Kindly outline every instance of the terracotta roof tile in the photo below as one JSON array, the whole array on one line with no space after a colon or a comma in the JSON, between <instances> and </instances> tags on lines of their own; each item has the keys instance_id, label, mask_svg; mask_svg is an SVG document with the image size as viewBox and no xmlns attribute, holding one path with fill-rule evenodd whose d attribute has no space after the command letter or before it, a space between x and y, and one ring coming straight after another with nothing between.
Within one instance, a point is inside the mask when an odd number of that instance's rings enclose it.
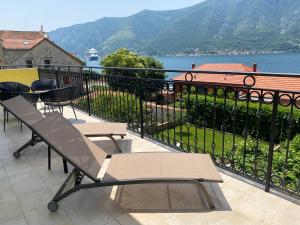
<instances>
[{"instance_id":1,"label":"terracotta roof tile","mask_svg":"<svg viewBox=\"0 0 300 225\"><path fill-rule=\"evenodd\" d=\"M2 41L3 47L7 49L30 49L32 48L43 40L45 39L44 35L42 32L28 31L0 31L0 38Z\"/></svg>"},{"instance_id":2,"label":"terracotta roof tile","mask_svg":"<svg viewBox=\"0 0 300 225\"><path fill-rule=\"evenodd\" d=\"M256 81L255 88L264 89L269 89L291 91L300 91L300 78L285 77L263 76L256 76ZM215 74L193 73L193 81L203 83L215 84L226 85L239 86L244 84L243 81L245 77L244 75L231 75ZM242 72L252 72L252 68L242 64L204 64L197 67L193 70L212 71L221 71ZM181 74L172 79L177 80L185 80L185 74Z\"/></svg>"}]
</instances>

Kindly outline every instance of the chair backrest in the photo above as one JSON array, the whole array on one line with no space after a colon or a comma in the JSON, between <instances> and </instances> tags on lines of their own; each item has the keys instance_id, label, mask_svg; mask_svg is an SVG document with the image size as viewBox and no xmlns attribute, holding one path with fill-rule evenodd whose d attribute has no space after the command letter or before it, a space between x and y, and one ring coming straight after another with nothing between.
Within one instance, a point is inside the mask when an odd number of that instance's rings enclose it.
<instances>
[{"instance_id":1,"label":"chair backrest","mask_svg":"<svg viewBox=\"0 0 300 225\"><path fill-rule=\"evenodd\" d=\"M40 79L42 80L37 80L32 83L31 88L31 89L33 92L38 91L42 91L56 89L56 81L51 79Z\"/></svg>"},{"instance_id":2,"label":"chair backrest","mask_svg":"<svg viewBox=\"0 0 300 225\"><path fill-rule=\"evenodd\" d=\"M0 86L0 93L7 92L9 91L5 88Z\"/></svg>"},{"instance_id":3,"label":"chair backrest","mask_svg":"<svg viewBox=\"0 0 300 225\"><path fill-rule=\"evenodd\" d=\"M29 92L31 88L26 85L21 83L15 82L2 82L0 83L0 87L1 87L5 89L9 92Z\"/></svg>"},{"instance_id":4,"label":"chair backrest","mask_svg":"<svg viewBox=\"0 0 300 225\"><path fill-rule=\"evenodd\" d=\"M20 95L15 93L9 92L4 92L6 91L2 92L0 90L0 101L4 101L17 96L18 95Z\"/></svg>"},{"instance_id":5,"label":"chair backrest","mask_svg":"<svg viewBox=\"0 0 300 225\"><path fill-rule=\"evenodd\" d=\"M9 96L11 96L7 94L8 90L0 86L0 101L6 100L10 98Z\"/></svg>"},{"instance_id":6,"label":"chair backrest","mask_svg":"<svg viewBox=\"0 0 300 225\"><path fill-rule=\"evenodd\" d=\"M64 102L73 100L75 89L75 87L68 87L64 88L60 88L52 90L49 91L41 94L40 95L41 100L47 102Z\"/></svg>"},{"instance_id":7,"label":"chair backrest","mask_svg":"<svg viewBox=\"0 0 300 225\"><path fill-rule=\"evenodd\" d=\"M20 95L24 98L30 103L34 105L36 105L36 102L37 104L39 98L39 94L31 93L19 93L19 95Z\"/></svg>"},{"instance_id":8,"label":"chair backrest","mask_svg":"<svg viewBox=\"0 0 300 225\"><path fill-rule=\"evenodd\" d=\"M55 112L56 113L50 113L44 118L36 123L32 125L34 132L40 137L54 150L68 161L74 166L80 170L93 180L97 180L97 176L102 165L107 156L106 152L96 145L86 137L77 130L69 121L64 118L59 113Z\"/></svg>"},{"instance_id":9,"label":"chair backrest","mask_svg":"<svg viewBox=\"0 0 300 225\"><path fill-rule=\"evenodd\" d=\"M34 107L23 97L18 93L7 93L9 94L13 94L18 95L18 96L10 98L9 99L4 101L0 101L0 104L7 110L19 119L28 126L31 127L32 124L42 119L43 117L42 113Z\"/></svg>"}]
</instances>

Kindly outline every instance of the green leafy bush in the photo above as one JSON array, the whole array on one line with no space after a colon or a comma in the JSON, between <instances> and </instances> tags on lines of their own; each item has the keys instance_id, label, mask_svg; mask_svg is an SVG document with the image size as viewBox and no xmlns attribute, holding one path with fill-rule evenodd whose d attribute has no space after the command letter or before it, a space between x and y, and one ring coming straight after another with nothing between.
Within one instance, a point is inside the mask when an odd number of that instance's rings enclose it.
<instances>
[{"instance_id":1,"label":"green leafy bush","mask_svg":"<svg viewBox=\"0 0 300 225\"><path fill-rule=\"evenodd\" d=\"M238 101L236 105L234 100L228 99L224 103L224 98L215 98L211 96L207 96L205 102L205 96L201 95L195 96L195 94L191 94L188 98L185 94L184 101L184 106L187 111L187 115L189 122L197 124L200 126L204 126L220 130L224 129L229 132L244 136L258 137L263 140L268 141L270 136L270 132L272 112L272 105L262 104L260 109L259 103L240 101ZM294 110L293 114L290 113L290 108L288 107L279 106L278 111L276 125L276 142L279 142L288 138L290 129L290 138L294 137L296 133L300 133L300 128L299 124L300 114L299 110Z\"/></svg>"},{"instance_id":2,"label":"green leafy bush","mask_svg":"<svg viewBox=\"0 0 300 225\"><path fill-rule=\"evenodd\" d=\"M104 88L99 86L92 86L91 89L92 95L91 93L90 98L91 114L92 114L105 119L116 122L124 122L129 124L133 126L137 126L140 122L140 114L139 101L137 97L133 94L108 91ZM78 105L82 108L87 108L88 103L86 98L84 98L79 101ZM104 93L98 93L102 91Z\"/></svg>"}]
</instances>

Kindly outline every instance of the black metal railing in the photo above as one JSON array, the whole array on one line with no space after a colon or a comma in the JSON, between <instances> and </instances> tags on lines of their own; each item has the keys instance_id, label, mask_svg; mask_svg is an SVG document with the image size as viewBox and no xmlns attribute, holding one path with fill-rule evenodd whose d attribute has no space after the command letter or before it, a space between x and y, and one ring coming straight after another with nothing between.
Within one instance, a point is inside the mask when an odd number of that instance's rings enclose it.
<instances>
[{"instance_id":1,"label":"black metal railing","mask_svg":"<svg viewBox=\"0 0 300 225\"><path fill-rule=\"evenodd\" d=\"M210 154L216 165L265 185L265 190L275 189L295 197L300 198L300 92L284 90L263 89L254 87L258 76L287 77L300 80L300 74L249 73L218 71L193 71L120 68L58 66L47 68L39 66L39 73L41 78L47 78L56 79L59 87L72 86L76 87L76 95L75 106L79 109L109 121L126 122L130 130L138 133L143 137L148 137L181 151L189 152L206 153ZM241 83L237 85L230 84L226 85L194 82L194 76L200 76L204 73L219 76L236 75L243 76ZM147 73L162 72L183 73L186 79L178 81L128 77L132 72ZM109 74L102 74L101 70L109 71Z\"/></svg>"}]
</instances>

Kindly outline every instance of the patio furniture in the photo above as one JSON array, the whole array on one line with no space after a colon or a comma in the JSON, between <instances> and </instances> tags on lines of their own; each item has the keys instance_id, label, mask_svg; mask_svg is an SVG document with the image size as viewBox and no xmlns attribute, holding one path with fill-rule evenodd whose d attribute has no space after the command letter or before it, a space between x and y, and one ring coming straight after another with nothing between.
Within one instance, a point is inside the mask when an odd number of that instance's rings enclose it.
<instances>
[{"instance_id":1,"label":"patio furniture","mask_svg":"<svg viewBox=\"0 0 300 225\"><path fill-rule=\"evenodd\" d=\"M6 100L10 98L10 95L7 94L8 90L0 86L0 101L2 101ZM3 106L4 124L3 122L4 128L3 126L5 132L6 125L5 127L6 121L6 117L8 114L8 113Z\"/></svg>"},{"instance_id":2,"label":"patio furniture","mask_svg":"<svg viewBox=\"0 0 300 225\"><path fill-rule=\"evenodd\" d=\"M37 107L37 103L39 98L39 94L33 93L19 93L19 95L20 95L27 100L27 102L31 103L30 104L36 108ZM21 126L20 124L21 130L22 132L22 126L23 124L21 120Z\"/></svg>"},{"instance_id":3,"label":"patio furniture","mask_svg":"<svg viewBox=\"0 0 300 225\"><path fill-rule=\"evenodd\" d=\"M74 95L75 89L75 87L65 87L67 88L62 88L51 90L47 92L43 93L41 93L40 97L43 102L44 102L45 106L51 107L54 112L54 107L58 107L60 113L63 114L63 107L68 105L72 107L76 120L77 120L77 118L73 104Z\"/></svg>"},{"instance_id":4,"label":"patio furniture","mask_svg":"<svg viewBox=\"0 0 300 225\"><path fill-rule=\"evenodd\" d=\"M33 106L36 107L36 104L39 98L39 94L29 93L9 92L0 92L0 101L4 101L15 97L19 95L21 96L28 102ZM4 118L4 122L3 124L4 128L4 132L6 129L6 123L8 120L8 115L9 111L4 107L3 106ZM22 129L22 120L20 125L21 127L21 131Z\"/></svg>"},{"instance_id":5,"label":"patio furniture","mask_svg":"<svg viewBox=\"0 0 300 225\"><path fill-rule=\"evenodd\" d=\"M0 88L1 87L5 89L9 92L23 92L25 93L30 91L30 87L29 87L26 85L21 83L15 82L1 82L0 84Z\"/></svg>"},{"instance_id":6,"label":"patio furniture","mask_svg":"<svg viewBox=\"0 0 300 225\"><path fill-rule=\"evenodd\" d=\"M31 88L32 92L41 94L42 93L46 92L50 90L56 89L56 82L55 80L47 79L40 79L42 80L37 80L32 83Z\"/></svg>"},{"instance_id":7,"label":"patio furniture","mask_svg":"<svg viewBox=\"0 0 300 225\"><path fill-rule=\"evenodd\" d=\"M15 93L19 95L21 95L24 99L28 100L26 101L28 102L35 107L36 107L37 101L38 103L39 95L40 94L34 93Z\"/></svg>"},{"instance_id":8,"label":"patio furniture","mask_svg":"<svg viewBox=\"0 0 300 225\"><path fill-rule=\"evenodd\" d=\"M106 152L92 142L82 134L67 120L60 115L51 113L47 117L40 120L32 126L33 131L51 147L55 151L75 167L48 205L48 209L52 212L57 211L59 201L76 192L82 189L119 185L168 182L194 182L198 184L202 191L210 208L214 208L214 205L207 192L200 182L223 182L210 157L208 154L164 152L133 153L123 154L107 155ZM81 183L84 176L90 179L93 183Z\"/></svg>"},{"instance_id":9,"label":"patio furniture","mask_svg":"<svg viewBox=\"0 0 300 225\"><path fill-rule=\"evenodd\" d=\"M10 98L16 96L16 94L10 94L13 93L18 92L22 92L26 93L30 91L30 87L21 83L15 82L0 82L1 94L0 100L5 100ZM6 118L6 122L4 121L4 132L5 130L5 126L8 121L9 114L4 109L4 119ZM7 92L11 92L12 93L7 93Z\"/></svg>"},{"instance_id":10,"label":"patio furniture","mask_svg":"<svg viewBox=\"0 0 300 225\"><path fill-rule=\"evenodd\" d=\"M126 134L126 128L127 124L125 123L113 123L107 122L99 123L95 122L97 123L74 124L72 125L87 137L107 137L111 139L116 147L118 152L121 153L122 151L114 136L119 136L123 139Z\"/></svg>"},{"instance_id":11,"label":"patio furniture","mask_svg":"<svg viewBox=\"0 0 300 225\"><path fill-rule=\"evenodd\" d=\"M12 114L18 119L22 122L27 125L28 128L32 130L31 128L32 124L40 120L44 117L42 113L34 107L27 101L21 96L17 96L4 101L0 101L0 103L6 111L8 111ZM119 152L120 154L121 150L118 144L114 138L114 136L121 136L122 139L126 134L126 128L127 124L123 123L88 123L86 124L74 125L82 134L91 137L107 137L111 139L115 145L118 152ZM32 134L31 139L16 151L12 154L15 158L19 158L21 156L21 152L29 146L33 146L39 142L40 140L36 134L33 131ZM48 163L48 168L51 169L51 161L49 158ZM50 153L48 153L48 157L50 158Z\"/></svg>"}]
</instances>

